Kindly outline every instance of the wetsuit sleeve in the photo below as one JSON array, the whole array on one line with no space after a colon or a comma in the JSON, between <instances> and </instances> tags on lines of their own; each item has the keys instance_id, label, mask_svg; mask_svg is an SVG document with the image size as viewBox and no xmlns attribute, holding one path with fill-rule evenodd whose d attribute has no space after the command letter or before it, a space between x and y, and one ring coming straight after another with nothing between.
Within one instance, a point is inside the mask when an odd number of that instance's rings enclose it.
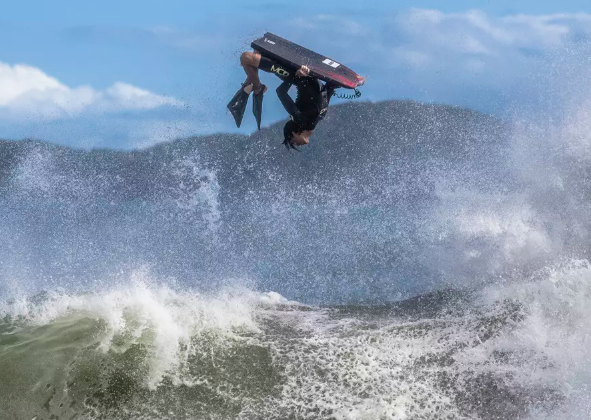
<instances>
[{"instance_id":1,"label":"wetsuit sleeve","mask_svg":"<svg viewBox=\"0 0 591 420\"><path fill-rule=\"evenodd\" d=\"M300 117L300 113L298 109L293 100L288 93L289 90L292 84L290 81L284 81L277 89L276 91L279 98L286 111L295 119L297 119Z\"/></svg>"}]
</instances>

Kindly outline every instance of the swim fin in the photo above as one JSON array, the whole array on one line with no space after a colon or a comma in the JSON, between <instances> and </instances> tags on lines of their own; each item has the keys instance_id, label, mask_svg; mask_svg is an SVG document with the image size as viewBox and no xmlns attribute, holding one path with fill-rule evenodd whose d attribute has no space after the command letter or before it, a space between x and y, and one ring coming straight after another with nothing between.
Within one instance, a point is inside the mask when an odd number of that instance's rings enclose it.
<instances>
[{"instance_id":1,"label":"swim fin","mask_svg":"<svg viewBox=\"0 0 591 420\"><path fill-rule=\"evenodd\" d=\"M260 91L258 94L256 93L253 94L253 113L257 122L257 126L258 130L260 130L262 115L262 107L264 94L267 88L263 84Z\"/></svg>"},{"instance_id":2,"label":"swim fin","mask_svg":"<svg viewBox=\"0 0 591 420\"><path fill-rule=\"evenodd\" d=\"M248 85L243 85L236 93L226 107L229 109L235 120L235 122L238 128L240 127L250 94L250 92L247 92L243 89Z\"/></svg>"}]
</instances>

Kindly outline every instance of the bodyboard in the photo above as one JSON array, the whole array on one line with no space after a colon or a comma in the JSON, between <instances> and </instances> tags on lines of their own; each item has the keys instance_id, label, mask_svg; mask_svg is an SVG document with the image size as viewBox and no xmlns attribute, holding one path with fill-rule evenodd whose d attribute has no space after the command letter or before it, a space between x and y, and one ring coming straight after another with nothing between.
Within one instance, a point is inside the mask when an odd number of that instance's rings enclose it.
<instances>
[{"instance_id":1,"label":"bodyboard","mask_svg":"<svg viewBox=\"0 0 591 420\"><path fill-rule=\"evenodd\" d=\"M251 46L262 55L290 68L297 69L304 65L308 67L311 75L323 81L332 83L338 87L354 89L361 84L362 78L352 70L342 64L331 59L271 33L267 33L262 37L252 41Z\"/></svg>"}]
</instances>

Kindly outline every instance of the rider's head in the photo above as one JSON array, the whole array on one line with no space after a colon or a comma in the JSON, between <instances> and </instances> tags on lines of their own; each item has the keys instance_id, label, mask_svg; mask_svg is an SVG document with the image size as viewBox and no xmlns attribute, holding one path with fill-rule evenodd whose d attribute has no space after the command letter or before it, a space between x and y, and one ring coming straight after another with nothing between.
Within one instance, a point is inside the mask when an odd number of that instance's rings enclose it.
<instances>
[{"instance_id":1,"label":"rider's head","mask_svg":"<svg viewBox=\"0 0 591 420\"><path fill-rule=\"evenodd\" d=\"M289 149L290 148L296 149L296 146L301 146L309 144L309 139L312 132L311 130L304 130L296 123L292 119L285 124L283 129L284 135L284 140L283 144Z\"/></svg>"}]
</instances>

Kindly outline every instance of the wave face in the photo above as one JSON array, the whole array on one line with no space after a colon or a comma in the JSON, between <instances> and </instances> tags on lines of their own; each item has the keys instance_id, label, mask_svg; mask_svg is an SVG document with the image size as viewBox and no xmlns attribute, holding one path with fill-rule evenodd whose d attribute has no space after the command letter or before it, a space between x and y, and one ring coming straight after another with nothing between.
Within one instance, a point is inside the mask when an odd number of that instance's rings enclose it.
<instances>
[{"instance_id":1,"label":"wave face","mask_svg":"<svg viewBox=\"0 0 591 420\"><path fill-rule=\"evenodd\" d=\"M33 142L0 143L0 379L0 403L0 412L16 419L589 419L591 411L588 389L591 384L590 241L591 199L588 106L575 109L555 128L522 123L507 125L473 112L447 107L402 102L336 107L317 134L317 141L300 154L287 154L276 146L280 125L248 137L219 136L181 141L139 152L75 151Z\"/></svg>"},{"instance_id":2,"label":"wave face","mask_svg":"<svg viewBox=\"0 0 591 420\"><path fill-rule=\"evenodd\" d=\"M107 292L82 295L48 293L31 300L15 301L1 308L5 319L0 325L0 371L7 380L0 381L0 405L10 418L63 419L283 419L287 418L334 419L449 419L584 418L588 415L589 335L580 335L581 328L591 328L588 297L591 266L582 262L551 272L540 273L525 284L502 291L492 288L475 293L446 291L429 294L394 304L375 306L348 305L318 308L291 302L275 293L258 294L242 289L225 290L209 296L147 284L146 274L138 273L129 285Z\"/></svg>"}]
</instances>

